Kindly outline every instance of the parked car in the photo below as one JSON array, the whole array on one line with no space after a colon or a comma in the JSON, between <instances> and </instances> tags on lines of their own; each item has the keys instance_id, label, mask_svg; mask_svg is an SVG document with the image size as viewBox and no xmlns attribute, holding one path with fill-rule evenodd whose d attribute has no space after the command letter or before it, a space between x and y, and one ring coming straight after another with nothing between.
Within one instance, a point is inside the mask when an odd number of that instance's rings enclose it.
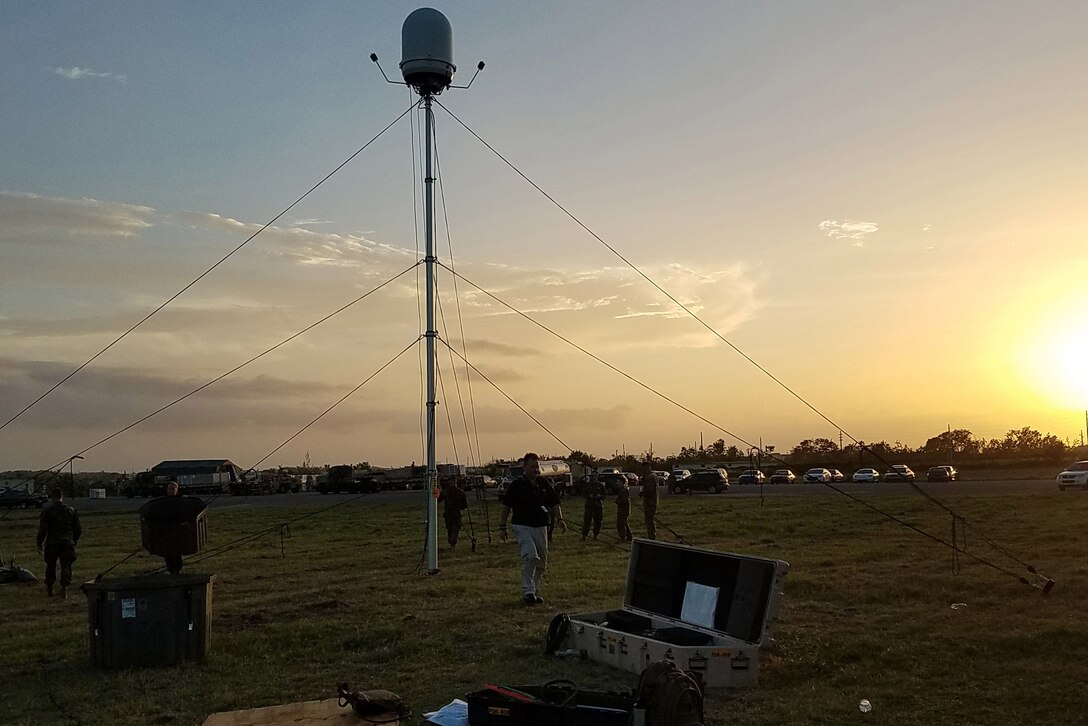
<instances>
[{"instance_id":1,"label":"parked car","mask_svg":"<svg viewBox=\"0 0 1088 726\"><path fill-rule=\"evenodd\" d=\"M766 476L762 471L749 469L751 470L746 470L740 474L737 480L737 483L742 485L747 484L762 484L766 481Z\"/></svg>"},{"instance_id":2,"label":"parked car","mask_svg":"<svg viewBox=\"0 0 1088 726\"><path fill-rule=\"evenodd\" d=\"M852 475L852 482L879 482L881 477L879 472L877 470L870 468L861 468Z\"/></svg>"},{"instance_id":3,"label":"parked car","mask_svg":"<svg viewBox=\"0 0 1088 726\"><path fill-rule=\"evenodd\" d=\"M806 471L803 476L803 481L808 482L815 482L826 483L831 481L832 477L831 473L827 468L817 467Z\"/></svg>"},{"instance_id":4,"label":"parked car","mask_svg":"<svg viewBox=\"0 0 1088 726\"><path fill-rule=\"evenodd\" d=\"M675 482L683 481L685 479L691 476L691 472L686 469L673 469L672 474L672 480Z\"/></svg>"},{"instance_id":5,"label":"parked car","mask_svg":"<svg viewBox=\"0 0 1088 726\"><path fill-rule=\"evenodd\" d=\"M927 472L927 481L931 482L940 481L955 481L958 477L958 473L956 469L949 465L938 466L930 467Z\"/></svg>"},{"instance_id":6,"label":"parked car","mask_svg":"<svg viewBox=\"0 0 1088 726\"><path fill-rule=\"evenodd\" d=\"M47 497L37 494L31 494L22 490L5 488L0 490L0 508L5 508L9 509L18 508L36 508L41 509L48 500Z\"/></svg>"},{"instance_id":7,"label":"parked car","mask_svg":"<svg viewBox=\"0 0 1088 726\"><path fill-rule=\"evenodd\" d=\"M915 474L906 464L895 464L884 475L884 482L897 481L915 481Z\"/></svg>"},{"instance_id":8,"label":"parked car","mask_svg":"<svg viewBox=\"0 0 1088 726\"><path fill-rule=\"evenodd\" d=\"M830 469L831 476L833 482L844 482L845 478L844 474L840 470L836 469Z\"/></svg>"},{"instance_id":9,"label":"parked car","mask_svg":"<svg viewBox=\"0 0 1088 726\"><path fill-rule=\"evenodd\" d=\"M1080 488L1088 490L1088 461L1080 461L1072 464L1059 474L1056 478L1059 490L1064 490L1067 488Z\"/></svg>"},{"instance_id":10,"label":"parked car","mask_svg":"<svg viewBox=\"0 0 1088 726\"><path fill-rule=\"evenodd\" d=\"M664 471L659 471L655 470L650 472L655 475L660 483L666 482L669 478L669 473Z\"/></svg>"},{"instance_id":11,"label":"parked car","mask_svg":"<svg viewBox=\"0 0 1088 726\"><path fill-rule=\"evenodd\" d=\"M727 472L723 469L700 470L679 482L675 482L670 486L670 490L673 494L686 493L697 490L705 490L711 494L715 494L729 489L729 481Z\"/></svg>"},{"instance_id":12,"label":"parked car","mask_svg":"<svg viewBox=\"0 0 1088 726\"><path fill-rule=\"evenodd\" d=\"M790 469L778 469L768 478L768 483L773 484L783 483L788 484L793 484L796 480L796 476Z\"/></svg>"}]
</instances>

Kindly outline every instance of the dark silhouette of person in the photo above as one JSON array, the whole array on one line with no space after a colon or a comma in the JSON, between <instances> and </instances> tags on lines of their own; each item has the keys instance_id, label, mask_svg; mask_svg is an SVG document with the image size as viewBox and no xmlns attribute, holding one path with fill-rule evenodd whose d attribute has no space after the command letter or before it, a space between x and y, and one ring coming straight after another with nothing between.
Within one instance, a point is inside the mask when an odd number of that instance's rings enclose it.
<instances>
[{"instance_id":1,"label":"dark silhouette of person","mask_svg":"<svg viewBox=\"0 0 1088 726\"><path fill-rule=\"evenodd\" d=\"M658 505L658 498L660 481L657 474L649 469L640 481L640 493L647 535L647 539L656 539L656 525L655 518Z\"/></svg>"},{"instance_id":2,"label":"dark silhouette of person","mask_svg":"<svg viewBox=\"0 0 1088 726\"><path fill-rule=\"evenodd\" d=\"M72 565L77 558L75 547L82 534L82 530L77 512L74 508L64 503L62 489L56 488L51 491L52 504L41 512L37 541L38 552L44 554L46 567L45 580L47 595L53 597L56 578L56 564L60 561L60 593L63 598L67 598L67 590L72 578Z\"/></svg>"},{"instance_id":3,"label":"dark silhouette of person","mask_svg":"<svg viewBox=\"0 0 1088 726\"><path fill-rule=\"evenodd\" d=\"M181 573L183 562L181 555L169 555L164 557L166 569L172 575L177 575ZM175 497L179 496L179 484L175 481L169 481L166 486L166 497Z\"/></svg>"},{"instance_id":4,"label":"dark silhouette of person","mask_svg":"<svg viewBox=\"0 0 1088 726\"><path fill-rule=\"evenodd\" d=\"M463 519L462 512L468 509L469 504L465 493L455 482L447 480L443 483L439 497L439 501L443 502L443 515L447 532L447 538L451 549L455 548L458 541Z\"/></svg>"},{"instance_id":5,"label":"dark silhouette of person","mask_svg":"<svg viewBox=\"0 0 1088 726\"><path fill-rule=\"evenodd\" d=\"M582 529L582 538L584 542L591 531L594 539L598 538L603 522L603 502L605 495L604 487L600 480L598 475L594 474L590 480L584 484L583 492L585 499L583 524Z\"/></svg>"}]
</instances>

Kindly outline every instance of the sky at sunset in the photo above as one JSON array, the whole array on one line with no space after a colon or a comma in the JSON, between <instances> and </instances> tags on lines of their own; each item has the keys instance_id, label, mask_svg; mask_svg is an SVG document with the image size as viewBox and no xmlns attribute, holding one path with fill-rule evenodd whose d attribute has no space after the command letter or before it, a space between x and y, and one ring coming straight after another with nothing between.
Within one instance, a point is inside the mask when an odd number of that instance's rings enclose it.
<instances>
[{"instance_id":1,"label":"sky at sunset","mask_svg":"<svg viewBox=\"0 0 1088 726\"><path fill-rule=\"evenodd\" d=\"M789 448L806 437L919 444L952 426L992 439L1025 425L1079 444L1088 407L1088 43L1088 4L1081 2L727 2L434 2L453 26L457 84L467 83L480 59L488 64L470 89L445 92L439 102L617 252L835 423L821 418L683 311L499 159L442 108L434 109L439 166L438 255L467 279L439 270L439 334L555 435L555 439L462 363L440 345L439 460L472 463L525 452L672 452L703 439ZM320 1L305 3L4 2L0 17L0 422L6 421L276 216L412 106L408 89L386 83L368 56L375 51L390 79L399 80L401 24L418 3ZM51 467L267 349L414 265L422 250L419 114L409 113L325 183L185 293L0 432L0 469ZM227 458L250 467L409 346L420 333L420 266L317 327L190 398L86 452L80 470L136 470L173 458ZM263 464L425 461L421 431L421 345L417 345ZM721 428L693 417L505 308L467 280Z\"/></svg>"}]
</instances>

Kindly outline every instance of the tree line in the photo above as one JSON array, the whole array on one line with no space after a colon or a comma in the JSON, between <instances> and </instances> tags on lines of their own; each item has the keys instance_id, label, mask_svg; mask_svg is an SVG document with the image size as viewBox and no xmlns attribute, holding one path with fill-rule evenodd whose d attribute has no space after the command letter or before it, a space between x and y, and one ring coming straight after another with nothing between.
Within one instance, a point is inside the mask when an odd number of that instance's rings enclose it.
<instances>
[{"instance_id":1,"label":"tree line","mask_svg":"<svg viewBox=\"0 0 1088 726\"><path fill-rule=\"evenodd\" d=\"M1058 462L1074 457L1088 457L1088 447L1067 442L1052 434L1044 434L1030 427L1009 430L1002 439L976 437L969 429L948 429L930 438L921 446L913 448L897 440L893 444L886 441L848 443L842 446L828 438L811 438L800 441L790 449L778 450L772 445L765 445L761 454L755 447L743 449L719 439L705 446L685 446L675 453L651 456L649 452L597 457L582 451L575 451L562 458L591 466L618 466L627 471L640 471L650 468L670 468L693 464L749 462L753 466L772 465L777 461L808 465L823 462L830 463L896 461L928 461L934 464L955 462L960 464L970 461L1021 461Z\"/></svg>"}]
</instances>

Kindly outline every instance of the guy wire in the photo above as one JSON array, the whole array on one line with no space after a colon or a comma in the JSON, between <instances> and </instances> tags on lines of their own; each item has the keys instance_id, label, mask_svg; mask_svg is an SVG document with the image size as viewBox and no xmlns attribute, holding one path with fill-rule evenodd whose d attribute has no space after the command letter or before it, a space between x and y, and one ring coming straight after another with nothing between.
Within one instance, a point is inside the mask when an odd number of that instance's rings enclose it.
<instances>
[{"instance_id":1,"label":"guy wire","mask_svg":"<svg viewBox=\"0 0 1088 726\"><path fill-rule=\"evenodd\" d=\"M82 370L188 290L232 256L303 200L366 149L415 107L415 102L369 141L357 150L297 199L267 222L259 229L198 276L91 357L35 399L16 414L0 425L0 431L46 397L63 384Z\"/></svg>"}]
</instances>

